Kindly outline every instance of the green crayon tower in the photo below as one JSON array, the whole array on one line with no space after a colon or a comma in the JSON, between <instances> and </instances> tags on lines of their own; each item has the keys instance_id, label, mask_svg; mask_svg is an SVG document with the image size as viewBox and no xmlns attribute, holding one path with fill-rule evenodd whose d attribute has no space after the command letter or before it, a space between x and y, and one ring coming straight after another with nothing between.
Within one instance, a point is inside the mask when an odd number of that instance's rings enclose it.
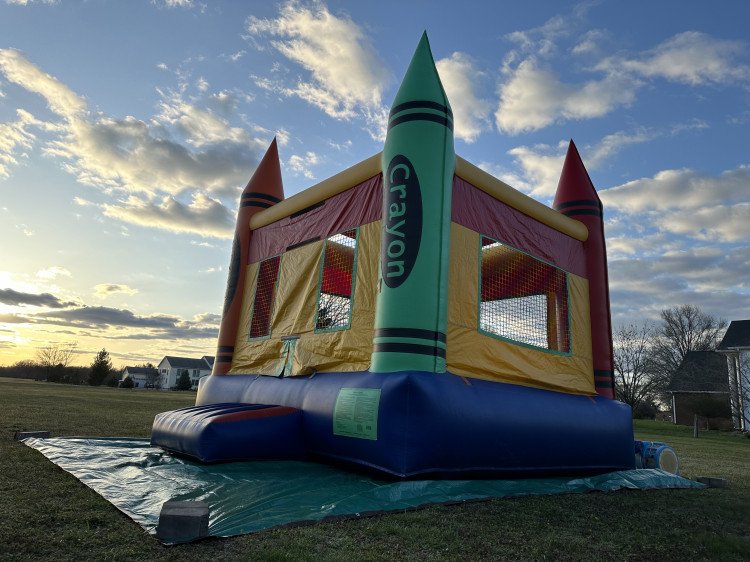
<instances>
[{"instance_id":1,"label":"green crayon tower","mask_svg":"<svg viewBox=\"0 0 750 562\"><path fill-rule=\"evenodd\" d=\"M383 208L379 284L371 372L382 372L413 370L443 373L446 369L446 328L448 269L452 184L455 166L452 111L435 66L426 32L419 43L392 106L382 158L383 188Z\"/></svg>"}]
</instances>

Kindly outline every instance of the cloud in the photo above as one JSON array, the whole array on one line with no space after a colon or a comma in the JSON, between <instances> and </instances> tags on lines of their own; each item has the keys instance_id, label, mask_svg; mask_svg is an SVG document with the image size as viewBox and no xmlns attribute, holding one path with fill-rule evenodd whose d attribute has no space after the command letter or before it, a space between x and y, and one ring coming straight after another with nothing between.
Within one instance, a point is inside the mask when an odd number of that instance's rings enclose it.
<instances>
[{"instance_id":1,"label":"cloud","mask_svg":"<svg viewBox=\"0 0 750 562\"><path fill-rule=\"evenodd\" d=\"M556 49L556 40L570 34L571 26L570 21L559 15L548 19L543 25L531 29L512 32L504 36L510 41L517 44L521 52L526 53L532 53L542 55L551 55ZM510 56L511 58L516 56L516 51L511 51Z\"/></svg>"},{"instance_id":2,"label":"cloud","mask_svg":"<svg viewBox=\"0 0 750 562\"><path fill-rule=\"evenodd\" d=\"M25 306L25 305L37 307L60 308L67 308L75 305L75 303L62 301L57 297L49 293L44 293L38 294L21 292L8 288L6 289L0 289L0 303L12 306Z\"/></svg>"},{"instance_id":3,"label":"cloud","mask_svg":"<svg viewBox=\"0 0 750 562\"><path fill-rule=\"evenodd\" d=\"M516 188L521 189L536 197L550 197L555 193L564 161L564 150L562 146L555 148L544 145L540 145L533 148L524 146L516 147L507 151L523 169L523 177Z\"/></svg>"},{"instance_id":4,"label":"cloud","mask_svg":"<svg viewBox=\"0 0 750 562\"><path fill-rule=\"evenodd\" d=\"M225 115L234 111L234 101L229 92L205 93L206 108L185 100L181 94L163 93L158 115L147 121L131 116L120 118L90 113L84 100L55 78L43 72L15 49L0 50L0 70L9 80L46 99L48 106L61 120L56 126L56 137L46 143L45 153L63 159L62 168L76 177L80 183L97 188L109 197L124 196L120 198L138 204L118 203L102 206L109 216L141 225L213 236L227 236L226 218L233 214L217 200L225 197L233 207L239 191L255 168L266 147L266 142L253 138L245 129L232 126ZM0 140L0 167L4 161L1 157L32 141L25 124L36 124L28 114L20 114L21 124L12 124L5 140ZM193 198L189 205L169 201L176 196ZM207 218L208 224L186 221L187 217L194 219ZM139 216L133 211L143 211L147 216ZM209 105L226 114L220 116ZM137 200L128 198L137 193Z\"/></svg>"},{"instance_id":5,"label":"cloud","mask_svg":"<svg viewBox=\"0 0 750 562\"><path fill-rule=\"evenodd\" d=\"M303 155L292 155L287 162L288 167L293 171L295 175L302 175L309 179L314 179L314 175L311 168L319 163L319 158L317 154L310 151Z\"/></svg>"},{"instance_id":6,"label":"cloud","mask_svg":"<svg viewBox=\"0 0 750 562\"><path fill-rule=\"evenodd\" d=\"M195 5L194 0L152 0L153 4L160 7L171 8L191 8Z\"/></svg>"},{"instance_id":7,"label":"cloud","mask_svg":"<svg viewBox=\"0 0 750 562\"><path fill-rule=\"evenodd\" d=\"M510 185L538 197L550 197L555 194L568 144L567 140L561 140L556 146L540 144L533 147L519 146L508 151L522 170L521 176L514 176L505 173ZM632 131L618 131L606 135L594 145L583 147L581 151L587 169L600 168L604 163L622 150L629 146L648 142L660 137L673 136L694 130L706 128L706 124L698 119L685 123L681 123L662 128L652 128L640 127Z\"/></svg>"},{"instance_id":8,"label":"cloud","mask_svg":"<svg viewBox=\"0 0 750 562\"><path fill-rule=\"evenodd\" d=\"M53 266L42 270L37 271L36 277L41 279L50 280L56 279L58 277L72 277L72 273L66 268L57 266Z\"/></svg>"},{"instance_id":9,"label":"cloud","mask_svg":"<svg viewBox=\"0 0 750 562\"><path fill-rule=\"evenodd\" d=\"M199 242L191 239L190 243L191 245L206 248L213 249L217 248L217 246L208 242L204 241Z\"/></svg>"},{"instance_id":10,"label":"cloud","mask_svg":"<svg viewBox=\"0 0 750 562\"><path fill-rule=\"evenodd\" d=\"M391 79L390 73L361 28L350 19L333 15L323 3L315 3L309 6L296 2L289 2L282 6L278 17L274 19L261 19L251 16L247 21L247 29L252 37L271 38L271 45L286 58L302 67L308 74L291 86L281 86L266 79L265 83L284 95L298 97L317 107L333 118L349 120L362 116L373 126L384 118L382 104L383 89Z\"/></svg>"},{"instance_id":11,"label":"cloud","mask_svg":"<svg viewBox=\"0 0 750 562\"><path fill-rule=\"evenodd\" d=\"M491 104L488 100L480 98L476 90L479 83L485 78L485 74L477 69L472 59L464 53L454 52L451 56L437 61L436 66L454 113L455 137L470 143L474 142L482 132L491 129L490 115L491 111Z\"/></svg>"},{"instance_id":12,"label":"cloud","mask_svg":"<svg viewBox=\"0 0 750 562\"><path fill-rule=\"evenodd\" d=\"M596 30L591 30L585 33L580 41L571 49L571 53L575 55L595 55L600 53L600 42L608 37L608 35L606 31L595 29Z\"/></svg>"},{"instance_id":13,"label":"cloud","mask_svg":"<svg viewBox=\"0 0 750 562\"><path fill-rule=\"evenodd\" d=\"M31 149L37 136L29 129L41 127L45 126L30 113L22 109L17 109L16 112L18 119L13 122L0 123L0 178L10 176L9 166L14 166L19 164L18 158L27 156L23 151Z\"/></svg>"},{"instance_id":14,"label":"cloud","mask_svg":"<svg viewBox=\"0 0 750 562\"><path fill-rule=\"evenodd\" d=\"M645 52L639 56L631 59L615 57L606 59L599 64L598 68L609 70L616 68L632 71L644 77L656 77L695 86L710 83L724 83L750 80L750 66L736 60L747 51L744 42L716 39L698 31L687 31L676 35L663 42L653 49Z\"/></svg>"},{"instance_id":15,"label":"cloud","mask_svg":"<svg viewBox=\"0 0 750 562\"><path fill-rule=\"evenodd\" d=\"M695 30L677 34L651 49L630 55L619 55L602 58L599 43L606 38L606 31L588 30L569 50L569 54L599 59L582 71L599 75L580 82L564 82L553 69L565 55L558 46L576 36L575 29L581 25L584 9L570 17L555 16L540 27L512 33L505 37L517 45L506 57L503 63L504 80L498 86L499 101L495 115L496 126L501 130L511 134L534 131L562 121L588 119L601 117L620 107L628 107L635 101L637 92L652 79L660 78L692 86L750 81L750 66L743 59L748 49L745 42L717 39Z\"/></svg>"},{"instance_id":16,"label":"cloud","mask_svg":"<svg viewBox=\"0 0 750 562\"><path fill-rule=\"evenodd\" d=\"M576 119L586 119L600 117L621 106L627 106L635 100L635 92L641 83L622 73L610 72L600 79L587 81L581 84L565 84L550 69L542 68L533 57L522 61L513 71L508 71L510 78L499 87L499 104L494 116L499 129L511 134L538 130L558 121Z\"/></svg>"},{"instance_id":17,"label":"cloud","mask_svg":"<svg viewBox=\"0 0 750 562\"><path fill-rule=\"evenodd\" d=\"M750 248L725 249L714 247L684 245L661 252L649 258L635 257L624 259L609 260L609 274L613 319L616 323L639 322L645 318L658 319L659 311L666 307L687 303L694 304L718 316L735 318L738 310L746 310L750 305L750 283Z\"/></svg>"},{"instance_id":18,"label":"cloud","mask_svg":"<svg viewBox=\"0 0 750 562\"><path fill-rule=\"evenodd\" d=\"M21 52L15 49L0 49L0 68L8 80L43 96L51 110L60 115L71 117L84 112L86 108L85 100L77 95L70 89L55 78L41 70L29 62Z\"/></svg>"},{"instance_id":19,"label":"cloud","mask_svg":"<svg viewBox=\"0 0 750 562\"><path fill-rule=\"evenodd\" d=\"M94 288L94 293L97 298L103 299L114 294L122 294L133 295L138 293L138 290L123 284L106 283L102 284L97 284Z\"/></svg>"},{"instance_id":20,"label":"cloud","mask_svg":"<svg viewBox=\"0 0 750 562\"><path fill-rule=\"evenodd\" d=\"M53 5L59 3L59 0L5 0L6 4L11 5L26 6L30 4L40 4Z\"/></svg>"},{"instance_id":21,"label":"cloud","mask_svg":"<svg viewBox=\"0 0 750 562\"><path fill-rule=\"evenodd\" d=\"M175 326L180 318L169 315L163 315L139 316L129 310L98 306L84 306L79 308L35 315L28 317L39 323L54 323L62 325L93 328L114 326L144 328L170 328Z\"/></svg>"},{"instance_id":22,"label":"cloud","mask_svg":"<svg viewBox=\"0 0 750 562\"><path fill-rule=\"evenodd\" d=\"M706 240L724 242L740 242L750 238L750 203L737 203L732 206L721 205L697 209L681 210L667 214L659 220L659 225L670 232L701 240Z\"/></svg>"},{"instance_id":23,"label":"cloud","mask_svg":"<svg viewBox=\"0 0 750 562\"><path fill-rule=\"evenodd\" d=\"M195 188L227 194L235 192L238 186L246 180L258 161L262 145L229 127L222 129L219 122L208 112L184 104L175 110L171 124L187 137L184 144L169 138L162 130L134 117L119 119L101 116L95 121L76 120L70 123L69 134L62 140L51 143L47 153L65 158L68 162L64 169L76 176L81 183L102 188L154 195L159 191L174 194ZM220 138L221 132L226 132L228 136Z\"/></svg>"},{"instance_id":24,"label":"cloud","mask_svg":"<svg viewBox=\"0 0 750 562\"><path fill-rule=\"evenodd\" d=\"M750 166L742 165L734 169L725 171L718 176L710 176L691 169L662 170L652 177L635 180L600 192L600 196L604 204L628 213L682 209L696 210L715 206L721 203L735 203L744 202L747 198L747 187L750 183Z\"/></svg>"},{"instance_id":25,"label":"cloud","mask_svg":"<svg viewBox=\"0 0 750 562\"><path fill-rule=\"evenodd\" d=\"M106 216L145 227L161 229L177 233L193 233L208 237L231 238L234 230L234 215L223 205L218 201L202 193L196 193L189 204L183 203L171 196L165 196L159 201L153 202L135 197L131 197L124 201L117 204L103 204L102 208Z\"/></svg>"},{"instance_id":26,"label":"cloud","mask_svg":"<svg viewBox=\"0 0 750 562\"><path fill-rule=\"evenodd\" d=\"M256 144L244 129L230 126L226 120L209 109L200 108L184 101L180 95L176 94L164 95L160 106L160 112L155 119L162 124L174 127L185 139L187 144L200 148L210 145L228 141L237 144L245 143L250 145ZM224 111L230 111L236 103L236 98L230 92L220 92L210 98Z\"/></svg>"},{"instance_id":27,"label":"cloud","mask_svg":"<svg viewBox=\"0 0 750 562\"><path fill-rule=\"evenodd\" d=\"M28 227L25 223L22 223L14 225L17 230L21 231L21 233L25 236L30 237L34 235L36 231L34 231Z\"/></svg>"},{"instance_id":28,"label":"cloud","mask_svg":"<svg viewBox=\"0 0 750 562\"><path fill-rule=\"evenodd\" d=\"M50 324L57 326L67 326L80 329L97 330L92 334L85 334L92 337L123 340L174 339L178 340L191 339L215 339L218 335L218 315L207 313L197 315L191 320L184 320L174 315L160 314L141 316L129 310L100 306L84 306L79 308L25 316L15 315L9 322L18 323ZM134 333L129 329L138 329Z\"/></svg>"}]
</instances>

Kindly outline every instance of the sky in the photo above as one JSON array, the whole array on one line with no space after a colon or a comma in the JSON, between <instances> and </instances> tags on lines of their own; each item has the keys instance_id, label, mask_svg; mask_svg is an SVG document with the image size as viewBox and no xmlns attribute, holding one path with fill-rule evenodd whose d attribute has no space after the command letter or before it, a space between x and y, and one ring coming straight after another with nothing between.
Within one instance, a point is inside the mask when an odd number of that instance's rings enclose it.
<instances>
[{"instance_id":1,"label":"sky","mask_svg":"<svg viewBox=\"0 0 750 562\"><path fill-rule=\"evenodd\" d=\"M198 357L215 353L238 197L274 136L278 139L285 193L288 197L382 150L385 122L391 101L424 29L428 34L438 69L455 114L456 153L534 198L551 205L568 141L573 138L605 207L613 325L657 320L662 308L689 303L726 320L750 318L750 36L750 3L743 1L614 1L447 2L432 0L363 2L144 0L0 0L0 365L33 358L40 347L75 342L74 364L90 364L99 349L107 348L116 366L159 361L165 354Z\"/></svg>"}]
</instances>

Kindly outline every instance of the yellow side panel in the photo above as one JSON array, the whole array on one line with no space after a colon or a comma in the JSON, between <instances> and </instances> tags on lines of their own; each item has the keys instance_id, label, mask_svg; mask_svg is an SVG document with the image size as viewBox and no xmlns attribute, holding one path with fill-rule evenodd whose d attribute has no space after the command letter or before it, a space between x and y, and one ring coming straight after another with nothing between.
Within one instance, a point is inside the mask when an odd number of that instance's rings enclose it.
<instances>
[{"instance_id":1,"label":"yellow side panel","mask_svg":"<svg viewBox=\"0 0 750 562\"><path fill-rule=\"evenodd\" d=\"M284 336L300 335L314 331L314 317L316 309L319 275L322 259L323 241L318 241L286 252L282 255L271 325L271 339L278 339Z\"/></svg>"},{"instance_id":2,"label":"yellow side panel","mask_svg":"<svg viewBox=\"0 0 750 562\"><path fill-rule=\"evenodd\" d=\"M258 263L249 265L243 297L243 307L230 374L248 373L278 376L282 372L286 360L281 337L298 335L292 365L292 375L304 375L315 371L344 372L365 370L369 368L374 331L377 273L380 242L380 221L359 227L354 296L350 329L315 333L315 319L323 254L323 241L309 244L282 254L271 324L270 338L248 340L258 267Z\"/></svg>"},{"instance_id":3,"label":"yellow side panel","mask_svg":"<svg viewBox=\"0 0 750 562\"><path fill-rule=\"evenodd\" d=\"M249 264L243 296L243 307L235 345L235 351L231 368L228 374L241 373L263 374L278 376L283 369L285 361L282 351L283 343L280 337L308 332L313 330L318 274L322 253L323 242L321 240L284 253L281 257L280 265L271 318L271 336L267 338L249 339L250 324L259 264Z\"/></svg>"},{"instance_id":4,"label":"yellow side panel","mask_svg":"<svg viewBox=\"0 0 750 562\"><path fill-rule=\"evenodd\" d=\"M339 372L349 372L367 370L370 365L374 327L380 245L380 236L381 220L360 227L359 231L353 304L350 329L327 332L309 333L300 339L297 345L293 369L295 375L309 374L314 371Z\"/></svg>"},{"instance_id":5,"label":"yellow side panel","mask_svg":"<svg viewBox=\"0 0 750 562\"><path fill-rule=\"evenodd\" d=\"M572 353L569 355L535 349L523 345L519 345L483 334L478 331L479 268L479 234L452 222L447 345L447 362L449 371L458 375L580 394L595 394L593 379L588 289L588 281L572 274L568 274L570 322Z\"/></svg>"}]
</instances>

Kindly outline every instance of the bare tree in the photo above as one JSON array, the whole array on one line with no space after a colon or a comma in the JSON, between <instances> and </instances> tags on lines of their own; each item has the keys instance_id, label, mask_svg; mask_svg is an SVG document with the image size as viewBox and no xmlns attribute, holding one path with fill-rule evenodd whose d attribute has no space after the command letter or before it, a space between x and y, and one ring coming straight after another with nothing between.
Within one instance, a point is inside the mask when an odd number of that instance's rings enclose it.
<instances>
[{"instance_id":1,"label":"bare tree","mask_svg":"<svg viewBox=\"0 0 750 562\"><path fill-rule=\"evenodd\" d=\"M630 405L634 412L648 404L653 404L659 380L654 374L652 358L655 332L654 326L647 321L643 325L637 326L633 324L620 327L615 333L613 339L615 386L617 398Z\"/></svg>"},{"instance_id":2,"label":"bare tree","mask_svg":"<svg viewBox=\"0 0 750 562\"><path fill-rule=\"evenodd\" d=\"M687 353L694 351L711 351L717 348L727 324L726 320L718 318L703 312L697 306L688 304L661 310L662 325L654 346L653 361L654 376L658 379L658 389L662 398L666 398L665 392L673 375L680 366Z\"/></svg>"},{"instance_id":3,"label":"bare tree","mask_svg":"<svg viewBox=\"0 0 750 562\"><path fill-rule=\"evenodd\" d=\"M48 345L44 347L37 349L36 354L36 361L41 365L45 367L53 367L59 365L67 368L74 354L77 347L76 341L64 344L58 343Z\"/></svg>"},{"instance_id":4,"label":"bare tree","mask_svg":"<svg viewBox=\"0 0 750 562\"><path fill-rule=\"evenodd\" d=\"M70 342L65 344L57 343L48 345L36 350L36 360L38 364L44 368L47 380L54 382L59 382L64 372L64 370L69 364L74 354L77 347L77 342Z\"/></svg>"}]
</instances>

